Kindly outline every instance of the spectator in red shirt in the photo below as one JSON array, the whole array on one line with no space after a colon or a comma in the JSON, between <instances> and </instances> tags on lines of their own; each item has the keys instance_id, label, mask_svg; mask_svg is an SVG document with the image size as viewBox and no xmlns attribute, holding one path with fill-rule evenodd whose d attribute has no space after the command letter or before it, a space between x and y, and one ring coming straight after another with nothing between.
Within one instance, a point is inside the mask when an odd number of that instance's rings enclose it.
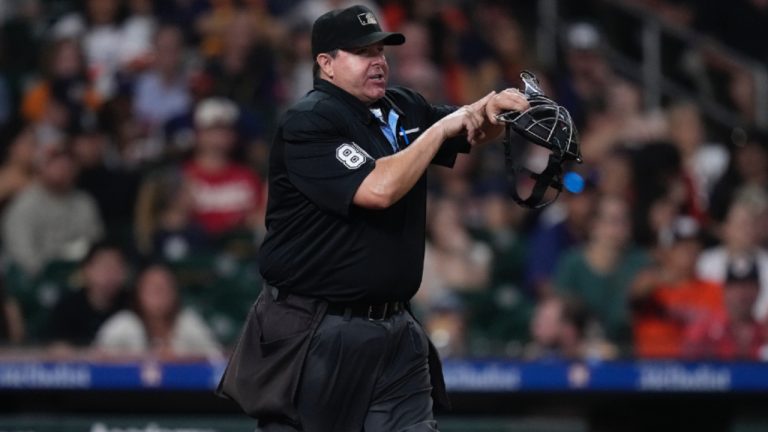
<instances>
[{"instance_id":1,"label":"spectator in red shirt","mask_svg":"<svg viewBox=\"0 0 768 432\"><path fill-rule=\"evenodd\" d=\"M724 296L725 312L703 317L688 330L683 348L688 357L699 358L715 358L725 360L743 359L750 360L759 359L768 334L764 326L755 320L752 311L760 289L758 269L753 261L732 261L729 266L724 288Z\"/></svg>"},{"instance_id":2,"label":"spectator in red shirt","mask_svg":"<svg viewBox=\"0 0 768 432\"><path fill-rule=\"evenodd\" d=\"M239 229L254 229L262 224L262 181L251 169L232 160L231 155L236 139L236 134L233 128L238 116L238 110L235 104L227 99L212 98L201 101L196 109L194 117L196 132L196 145L193 158L184 166L184 177L192 199L192 212L195 219L211 237L215 237Z\"/></svg>"}]
</instances>

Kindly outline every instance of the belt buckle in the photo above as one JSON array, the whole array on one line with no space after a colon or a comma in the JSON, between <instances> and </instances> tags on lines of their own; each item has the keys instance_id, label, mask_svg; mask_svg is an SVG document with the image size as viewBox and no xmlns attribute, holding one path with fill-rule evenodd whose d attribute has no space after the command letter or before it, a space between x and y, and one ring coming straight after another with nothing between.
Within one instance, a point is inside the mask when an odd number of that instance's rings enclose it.
<instances>
[{"instance_id":1,"label":"belt buckle","mask_svg":"<svg viewBox=\"0 0 768 432\"><path fill-rule=\"evenodd\" d=\"M367 317L369 321L378 321L386 319L386 315L388 310L389 303L384 303L384 307L381 316L378 318L372 317L374 310L374 306L369 304Z\"/></svg>"}]
</instances>

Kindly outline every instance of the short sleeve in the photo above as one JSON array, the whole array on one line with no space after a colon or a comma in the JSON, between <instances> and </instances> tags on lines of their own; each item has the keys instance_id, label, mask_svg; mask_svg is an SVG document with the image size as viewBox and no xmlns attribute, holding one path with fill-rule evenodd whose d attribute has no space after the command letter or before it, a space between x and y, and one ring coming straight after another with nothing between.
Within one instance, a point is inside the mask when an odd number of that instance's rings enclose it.
<instances>
[{"instance_id":1,"label":"short sleeve","mask_svg":"<svg viewBox=\"0 0 768 432\"><path fill-rule=\"evenodd\" d=\"M458 153L469 153L471 148L465 137L459 136L445 141L433 159L431 163L438 165L452 168L455 163ZM432 105L430 108L430 124L433 124L442 118L456 111L458 107L447 105Z\"/></svg>"},{"instance_id":2,"label":"short sleeve","mask_svg":"<svg viewBox=\"0 0 768 432\"><path fill-rule=\"evenodd\" d=\"M285 145L284 156L289 179L294 186L311 201L319 207L342 216L348 216L354 195L362 182L375 167L375 161L359 144L345 137L326 119L319 115L309 112L304 112L291 116L282 127L282 137Z\"/></svg>"}]
</instances>

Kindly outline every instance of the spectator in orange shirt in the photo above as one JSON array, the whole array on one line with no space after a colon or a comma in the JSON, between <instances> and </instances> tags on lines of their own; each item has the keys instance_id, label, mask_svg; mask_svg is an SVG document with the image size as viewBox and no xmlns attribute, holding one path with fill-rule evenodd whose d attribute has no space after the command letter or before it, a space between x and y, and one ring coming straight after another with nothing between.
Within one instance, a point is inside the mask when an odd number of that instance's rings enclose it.
<instances>
[{"instance_id":1,"label":"spectator in orange shirt","mask_svg":"<svg viewBox=\"0 0 768 432\"><path fill-rule=\"evenodd\" d=\"M683 346L684 353L687 357L728 360L752 360L765 359L765 346L768 334L764 323L759 323L754 317L752 311L760 289L760 277L759 270L754 261L739 260L730 262L723 291L725 310L702 318L695 323L688 329Z\"/></svg>"},{"instance_id":2,"label":"spectator in orange shirt","mask_svg":"<svg viewBox=\"0 0 768 432\"><path fill-rule=\"evenodd\" d=\"M690 324L703 316L720 313L723 306L722 289L719 284L701 280L696 276L695 265L702 246L698 237L698 225L694 218L680 217L673 224L669 243L660 242L657 264L641 272L632 284L631 301L633 313L633 329L636 355L645 358L672 358L681 356L681 345L685 330Z\"/></svg>"}]
</instances>

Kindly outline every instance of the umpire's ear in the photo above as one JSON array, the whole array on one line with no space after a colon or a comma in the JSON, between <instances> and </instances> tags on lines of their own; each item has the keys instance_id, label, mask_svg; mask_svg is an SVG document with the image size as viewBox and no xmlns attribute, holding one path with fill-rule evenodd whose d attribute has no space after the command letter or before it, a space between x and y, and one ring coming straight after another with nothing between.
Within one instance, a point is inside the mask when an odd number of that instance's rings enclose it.
<instances>
[{"instance_id":1,"label":"umpire's ear","mask_svg":"<svg viewBox=\"0 0 768 432\"><path fill-rule=\"evenodd\" d=\"M333 65L333 56L328 53L319 53L315 60L319 68L321 78L325 78L330 80L334 80Z\"/></svg>"}]
</instances>

